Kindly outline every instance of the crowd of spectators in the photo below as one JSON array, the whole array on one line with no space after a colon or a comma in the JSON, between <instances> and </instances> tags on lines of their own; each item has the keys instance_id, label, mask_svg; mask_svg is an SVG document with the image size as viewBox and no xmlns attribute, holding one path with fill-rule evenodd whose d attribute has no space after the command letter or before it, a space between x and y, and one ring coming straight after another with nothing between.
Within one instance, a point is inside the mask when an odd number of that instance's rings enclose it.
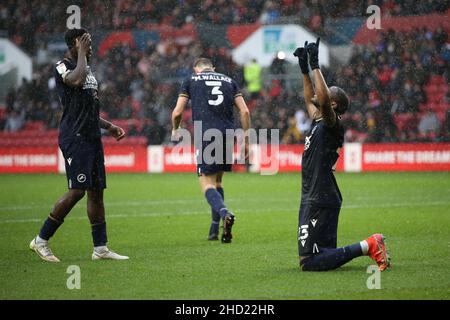
<instances>
[{"instance_id":1,"label":"crowd of spectators","mask_svg":"<svg viewBox=\"0 0 450 320\"><path fill-rule=\"evenodd\" d=\"M312 30L320 33L324 26L326 18L353 17L364 17L368 6L374 4L379 6L383 15L407 15L437 13L442 13L449 10L450 0L350 0L346 1L334 0L151 0L63 0L55 2L43 0L2 0L0 4L0 30L5 30L9 38L29 52L34 54L39 47L41 41L49 35L64 32L68 15L67 8L71 5L78 5L81 10L81 23L90 30L97 30L144 29L148 25L169 25L178 28L187 23L209 23L217 25L238 24L245 24L259 22L265 24L278 23L282 17L297 17L303 23L309 26ZM30 34L37 35L30 38Z\"/></svg>"},{"instance_id":2,"label":"crowd of spectators","mask_svg":"<svg viewBox=\"0 0 450 320\"><path fill-rule=\"evenodd\" d=\"M187 45L176 45L171 39L156 44L149 42L146 50L142 51L127 45L118 45L103 57L93 55L90 62L99 84L100 109L103 116L109 119L139 119L128 127L131 135L146 135L150 144L159 144L167 141L170 130L170 114L178 96L178 91L182 80L192 72L192 65L195 59L200 56L206 56L211 57L218 71L228 74L238 81L242 87L243 69L232 61L230 50L223 48L210 48L204 49L199 42L194 42ZM61 109L55 86L54 65L50 64L35 70L32 81L27 81L17 90L10 90L6 99L6 122L1 125L8 131L17 131L25 125L24 121L16 121L17 115L26 115L26 121L43 122L46 128L57 128ZM186 116L185 126L190 128L192 124ZM8 122L12 122L16 125L12 126Z\"/></svg>"},{"instance_id":3,"label":"crowd of spectators","mask_svg":"<svg viewBox=\"0 0 450 320\"><path fill-rule=\"evenodd\" d=\"M299 21L315 32L320 34L324 32L327 19L355 17L363 17L368 16L367 9L370 5L376 5L380 8L382 17L391 16L408 16L412 15L441 14L446 13L450 7L450 0L425 0L421 1L413 0L348 0L346 1L336 0L268 0L256 8L261 8L260 14L254 16L250 21L253 22L254 17L258 17L258 21L264 24L275 24L280 22L284 16L293 21Z\"/></svg>"},{"instance_id":4,"label":"crowd of spectators","mask_svg":"<svg viewBox=\"0 0 450 320\"><path fill-rule=\"evenodd\" d=\"M78 5L81 10L81 24L90 30L102 30L145 29L147 25L169 25L177 28L192 22L198 23L229 24L254 23L259 20L266 0L208 0L204 1L194 0L155 0L151 1L141 0L65 0L56 2L37 0L5 0L0 2L0 30L5 30L7 35L10 39L30 53L34 54L38 48L37 38L44 39L49 35L63 33L66 27L66 20L69 15L67 8L72 5Z\"/></svg>"},{"instance_id":5,"label":"crowd of spectators","mask_svg":"<svg viewBox=\"0 0 450 320\"><path fill-rule=\"evenodd\" d=\"M128 128L130 135L146 135L150 144L167 143L170 135L170 113L174 105L182 79L190 74L192 63L197 56L212 57L216 70L234 77L243 90L252 114L252 124L256 129L269 128L280 128L280 140L285 143L302 143L310 125L304 110L301 94L276 76L286 69L286 60L276 58L268 72L275 75L268 85L257 85L258 90L250 88L245 80L244 66L234 64L229 48L206 48L199 42L178 44L168 39L157 43L148 42L146 49L142 51L124 44L114 48L103 57L94 56L91 65L100 84L99 93L102 115L110 119L131 119ZM427 105L429 101L425 89L431 75L445 76L445 83L449 83L449 67L450 53L447 33L440 28L433 32L422 29L407 33L385 32L377 44L355 47L349 64L336 69L323 69L328 83L343 87L351 96L351 111L342 119L348 129L346 135L347 141L398 141L437 140L444 136L449 122L443 115ZM353 16L369 4L376 4L389 9L389 14L415 14L417 7L404 5L405 1L357 1L285 0L281 1L233 0L228 10L223 8L224 1L165 1L100 1L78 2L83 10L91 13L83 18L83 25L90 29L100 25L106 29L138 28L147 22L179 26L192 20L218 24L239 23L260 21L270 23L286 15L311 13L315 10L324 16L335 10L331 16ZM43 65L34 70L33 80L25 82L18 90L10 90L6 100L6 117L1 125L6 131L17 131L24 127L27 121L42 122L48 128L57 128L61 107L56 93L52 65ZM0 29L7 29L11 39L33 52L32 30L40 33L64 31L66 14L62 5L51 5L46 1L18 1L1 1L0 8ZM429 1L418 4L427 3L425 12L438 12L448 8L448 1ZM410 124L400 129L396 121L398 115L410 114ZM189 129L191 125L188 112L183 123ZM449 103L447 95L442 102ZM261 71L256 67L256 73L261 75Z\"/></svg>"},{"instance_id":6,"label":"crowd of spectators","mask_svg":"<svg viewBox=\"0 0 450 320\"><path fill-rule=\"evenodd\" d=\"M438 107L430 100L436 100L425 90L431 76L443 76L443 82L448 84L450 80L450 48L448 44L448 35L443 29L439 28L432 32L426 29L414 30L410 32L396 33L392 30L383 34L379 42L374 45L356 46L349 64L337 70L336 84L346 89L351 97L352 109L348 116L344 118L346 125L349 129L347 139L352 140L362 139L376 142L381 141L414 140L424 138L419 134L417 125L425 115L425 112L439 114L442 123L445 119L445 115L439 105L447 104L447 110L449 101L444 92L435 92L443 95L435 101ZM397 120L399 114L409 114L408 125L399 133ZM438 130L435 136L440 136ZM444 125L439 127L444 130Z\"/></svg>"}]
</instances>

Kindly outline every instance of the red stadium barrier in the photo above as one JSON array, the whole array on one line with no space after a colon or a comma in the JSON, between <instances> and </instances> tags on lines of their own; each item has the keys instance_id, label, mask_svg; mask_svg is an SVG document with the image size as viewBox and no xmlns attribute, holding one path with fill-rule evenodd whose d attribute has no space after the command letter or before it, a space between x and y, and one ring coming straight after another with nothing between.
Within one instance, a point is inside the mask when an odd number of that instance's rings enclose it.
<instances>
[{"instance_id":1,"label":"red stadium barrier","mask_svg":"<svg viewBox=\"0 0 450 320\"><path fill-rule=\"evenodd\" d=\"M361 171L450 171L450 143L425 143L421 144L364 144L362 148L361 162L362 161Z\"/></svg>"},{"instance_id":2,"label":"red stadium barrier","mask_svg":"<svg viewBox=\"0 0 450 320\"><path fill-rule=\"evenodd\" d=\"M147 145L128 145L124 146L114 145L105 145L105 164L107 172L147 172Z\"/></svg>"},{"instance_id":3,"label":"red stadium barrier","mask_svg":"<svg viewBox=\"0 0 450 320\"><path fill-rule=\"evenodd\" d=\"M28 146L26 147L0 147L0 173L41 173L58 172L58 158L57 147L54 146L50 147L36 147Z\"/></svg>"},{"instance_id":4,"label":"red stadium barrier","mask_svg":"<svg viewBox=\"0 0 450 320\"><path fill-rule=\"evenodd\" d=\"M349 143L344 146L336 167L336 171L356 172L375 171L450 171L450 143L387 144L369 144ZM128 143L122 142L114 142L104 139L106 168L108 172L185 172L196 173L195 156L193 147L183 150L167 146L147 146L143 139L135 139ZM64 172L64 160L57 148L44 146L39 147L27 145L23 146L7 146L0 147L0 173L13 173ZM301 172L302 145L280 145L279 148L272 147L266 155L263 147L254 145L252 149L252 165L249 171L270 174L281 172ZM236 167L243 169L242 165Z\"/></svg>"}]
</instances>

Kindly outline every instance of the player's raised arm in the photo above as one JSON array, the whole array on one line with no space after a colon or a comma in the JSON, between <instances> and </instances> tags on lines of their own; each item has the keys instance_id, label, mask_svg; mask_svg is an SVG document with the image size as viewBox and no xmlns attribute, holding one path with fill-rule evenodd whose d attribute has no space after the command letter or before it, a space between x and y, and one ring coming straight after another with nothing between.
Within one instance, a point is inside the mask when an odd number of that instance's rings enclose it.
<instances>
[{"instance_id":1,"label":"player's raised arm","mask_svg":"<svg viewBox=\"0 0 450 320\"><path fill-rule=\"evenodd\" d=\"M80 38L75 39L75 49L77 53L77 65L75 69L67 74L63 79L64 83L70 86L74 87L78 87L83 85L85 81L87 74L87 54L89 53L91 44L91 37L88 33L84 33Z\"/></svg>"},{"instance_id":2,"label":"player's raised arm","mask_svg":"<svg viewBox=\"0 0 450 320\"><path fill-rule=\"evenodd\" d=\"M318 58L320 38L318 38L316 42L308 44L306 48L309 56L309 63L314 75L315 90L317 97L317 103L319 107L321 115L325 123L329 126L333 126L336 121L336 115L331 105L330 93L329 89L321 72L319 65L319 58Z\"/></svg>"},{"instance_id":3,"label":"player's raised arm","mask_svg":"<svg viewBox=\"0 0 450 320\"><path fill-rule=\"evenodd\" d=\"M303 81L304 99L308 114L311 119L316 119L320 117L319 109L313 104L312 100L315 94L311 79L309 75L308 59L306 47L308 43L306 40L304 47L297 48L293 54L298 58L298 62L303 76Z\"/></svg>"}]
</instances>

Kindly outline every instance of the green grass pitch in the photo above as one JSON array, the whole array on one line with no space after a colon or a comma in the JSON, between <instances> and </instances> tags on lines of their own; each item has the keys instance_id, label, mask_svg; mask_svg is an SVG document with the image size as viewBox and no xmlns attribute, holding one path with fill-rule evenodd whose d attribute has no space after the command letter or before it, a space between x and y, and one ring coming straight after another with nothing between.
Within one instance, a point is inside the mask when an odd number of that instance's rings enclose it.
<instances>
[{"instance_id":1,"label":"green grass pitch","mask_svg":"<svg viewBox=\"0 0 450 320\"><path fill-rule=\"evenodd\" d=\"M366 283L368 277L367 268L373 262L366 257L356 259L336 271L317 273L302 273L298 267L296 234L301 180L299 174L281 174L273 176L262 176L254 174L228 174L224 181L226 203L236 214L233 244L206 241L210 220L210 210L200 192L195 174L109 174L105 200L110 248L131 257L129 261L91 261L92 245L85 198L75 207L51 242L52 251L63 261L58 264L45 263L28 249L29 242L36 234L53 204L65 190L65 177L61 175L0 175L0 299L450 299L450 173L380 173L360 174L338 173L337 179L344 197L340 218L338 237L339 246L359 241L376 232L385 233L392 256L392 269L381 274L381 289L368 290ZM81 289L69 290L66 285L69 276L66 272L69 265L78 265L81 271Z\"/></svg>"}]
</instances>

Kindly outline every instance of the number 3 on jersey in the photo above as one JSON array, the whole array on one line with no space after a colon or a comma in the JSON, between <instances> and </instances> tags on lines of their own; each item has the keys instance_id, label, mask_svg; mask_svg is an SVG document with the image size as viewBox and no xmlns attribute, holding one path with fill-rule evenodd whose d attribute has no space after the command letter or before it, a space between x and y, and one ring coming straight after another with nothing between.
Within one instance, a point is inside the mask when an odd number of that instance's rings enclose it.
<instances>
[{"instance_id":1,"label":"number 3 on jersey","mask_svg":"<svg viewBox=\"0 0 450 320\"><path fill-rule=\"evenodd\" d=\"M205 81L205 83L208 87L209 86L213 87L211 93L213 95L217 96L216 100L208 100L209 105L216 106L221 104L224 100L223 93L220 89L222 82L220 81Z\"/></svg>"}]
</instances>

